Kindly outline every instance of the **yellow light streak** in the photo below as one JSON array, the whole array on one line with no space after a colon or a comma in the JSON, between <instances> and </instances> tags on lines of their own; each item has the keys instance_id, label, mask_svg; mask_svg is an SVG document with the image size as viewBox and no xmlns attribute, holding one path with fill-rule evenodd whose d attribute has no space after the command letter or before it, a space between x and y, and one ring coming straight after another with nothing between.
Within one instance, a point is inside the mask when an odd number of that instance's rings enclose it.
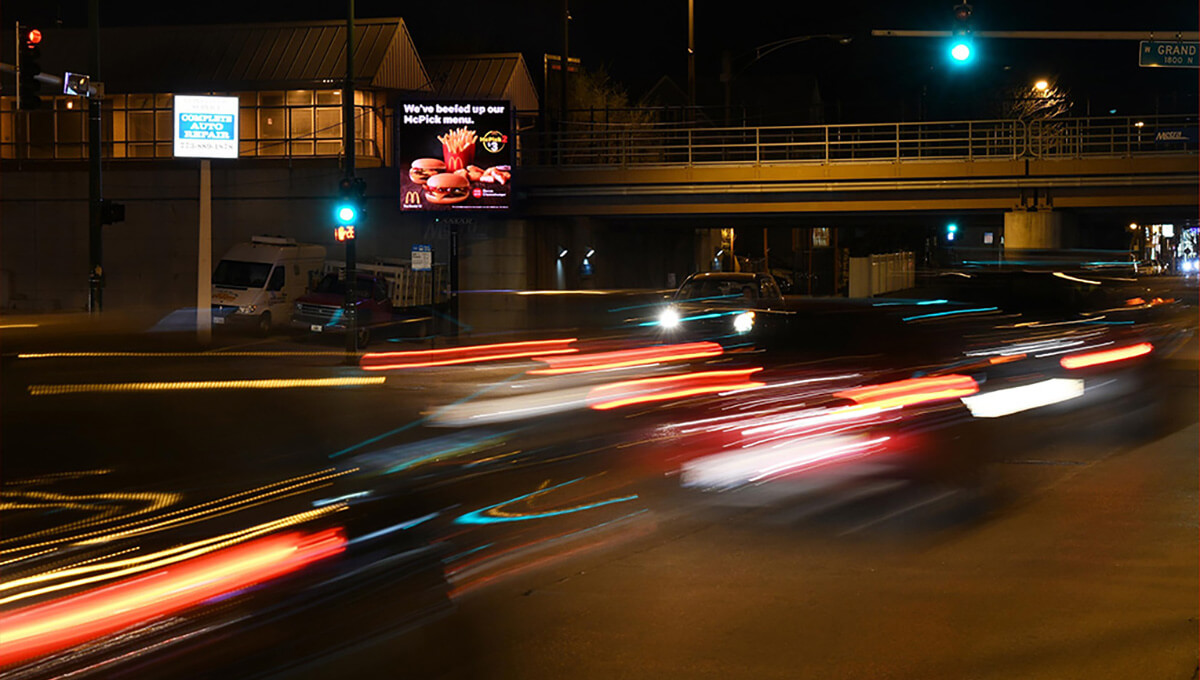
<instances>
[{"instance_id":1,"label":"yellow light streak","mask_svg":"<svg viewBox=\"0 0 1200 680\"><path fill-rule=\"evenodd\" d=\"M1093 285L1101 285L1103 282L1084 279L1080 278L1060 272L1053 272L1053 276L1063 279L1075 282Z\"/></svg>"},{"instance_id":2,"label":"yellow light streak","mask_svg":"<svg viewBox=\"0 0 1200 680\"><path fill-rule=\"evenodd\" d=\"M196 505L183 508L155 517L145 518L114 527L0 551L0 554L8 554L66 542L86 544L101 542L178 524L189 523L198 517L226 515L227 510L309 485L321 483L358 470L354 468L338 472L335 467L263 485ZM0 539L0 544L16 542L94 525L96 521L87 521L22 536ZM157 523L147 526L137 526L149 520ZM96 536L103 536L103 540L86 540ZM185 515L176 519L168 519L179 515ZM239 501L234 499L249 497ZM218 506L207 511L212 506Z\"/></svg>"},{"instance_id":3,"label":"yellow light streak","mask_svg":"<svg viewBox=\"0 0 1200 680\"><path fill-rule=\"evenodd\" d=\"M183 495L175 493L136 493L118 492L97 494L71 495L37 491L17 491L6 495L6 500L0 503L0 510L53 507L82 510L96 510L101 503L122 502L150 502L147 506L129 513L130 517L159 510L180 500ZM100 523L120 513L123 508L117 507L108 507L98 514L83 520L26 535L0 539L0 545L80 529ZM22 549L33 549L47 544L43 543L27 546ZM18 502L22 499L34 499L38 502ZM12 551L0 551L1 555Z\"/></svg>"},{"instance_id":4,"label":"yellow light streak","mask_svg":"<svg viewBox=\"0 0 1200 680\"><path fill-rule=\"evenodd\" d=\"M37 328L39 324L3 324L5 325L0 325L0 329L30 328Z\"/></svg>"},{"instance_id":5,"label":"yellow light streak","mask_svg":"<svg viewBox=\"0 0 1200 680\"><path fill-rule=\"evenodd\" d=\"M0 584L0 590L11 590L69 576L75 576L107 569L117 569L112 572L81 578L16 594L0 599L0 606L37 596L152 570L195 557L330 514L344 510L348 507L343 503L291 515L269 522L150 554L106 564L97 564L31 576Z\"/></svg>"},{"instance_id":6,"label":"yellow light streak","mask_svg":"<svg viewBox=\"0 0 1200 680\"><path fill-rule=\"evenodd\" d=\"M12 480L8 480L4 483L8 486L19 486L45 483L66 480L77 479L82 477L103 475L112 473L112 469L98 469L90 470L74 471L48 474L35 477Z\"/></svg>"},{"instance_id":7,"label":"yellow light streak","mask_svg":"<svg viewBox=\"0 0 1200 680\"><path fill-rule=\"evenodd\" d=\"M354 377L350 378L280 379L162 382L95 384L31 385L28 389L32 396L44 396L99 392L141 392L252 389L322 388L327 387L348 387L381 385L386 381L386 377Z\"/></svg>"},{"instance_id":8,"label":"yellow light streak","mask_svg":"<svg viewBox=\"0 0 1200 680\"><path fill-rule=\"evenodd\" d=\"M345 357L344 352L324 351L249 351L227 352L218 351L198 352L148 352L126 351L113 351L109 352L62 352L40 353L23 353L16 355L20 359L75 358L194 358L237 357L242 358L255 357L259 358L280 357Z\"/></svg>"}]
</instances>

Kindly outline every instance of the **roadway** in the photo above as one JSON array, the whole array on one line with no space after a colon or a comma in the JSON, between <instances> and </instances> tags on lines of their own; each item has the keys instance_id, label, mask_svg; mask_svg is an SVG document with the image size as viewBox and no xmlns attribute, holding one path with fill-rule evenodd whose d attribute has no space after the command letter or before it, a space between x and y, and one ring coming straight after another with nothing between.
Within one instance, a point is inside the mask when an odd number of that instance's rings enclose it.
<instances>
[{"instance_id":1,"label":"roadway","mask_svg":"<svg viewBox=\"0 0 1200 680\"><path fill-rule=\"evenodd\" d=\"M454 418L502 411L502 401L475 413L468 405L529 389L527 358L491 364L372 372L344 364L338 347L279 335L261 340L219 333L213 346L198 349L186 336L131 334L123 326L43 317L4 320L2 430L6 497L11 503L32 487L95 503L109 510L128 502L111 494L171 492L185 507L325 469L354 469L397 485L438 551L446 610L415 616L419 653L403 660L386 644L306 667L308 677L333 677L353 669L370 676L394 675L402 662L414 677L581 677L1194 678L1197 671L1197 346L1194 339L1166 362L1158 414L1135 401L1099 410L1039 418L1019 429L1004 426L966 430L960 446L995 451L985 511L967 511L954 492L920 486L860 487L852 494L773 506L722 507L681 492L659 441L625 415L576 410L468 428L445 426ZM48 507L7 509L9 543L80 519L81 509L61 501ZM241 389L193 384L213 380L354 380L379 377L380 383ZM114 384L194 383L178 391L115 391ZM28 357L28 353L98 351L137 355ZM416 343L383 343L377 350L421 350ZM68 386L79 392L48 394L43 386ZM61 487L65 473L90 473ZM338 620L351 620L359 613L348 605ZM566 405L570 389L549 401Z\"/></svg>"}]
</instances>

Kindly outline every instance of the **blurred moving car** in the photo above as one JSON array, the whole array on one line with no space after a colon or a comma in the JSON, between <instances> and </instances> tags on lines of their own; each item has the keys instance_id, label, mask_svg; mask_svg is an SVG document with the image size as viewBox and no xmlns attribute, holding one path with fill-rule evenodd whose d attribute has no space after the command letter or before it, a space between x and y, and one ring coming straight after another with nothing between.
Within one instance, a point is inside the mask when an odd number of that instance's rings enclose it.
<instances>
[{"instance_id":1,"label":"blurred moving car","mask_svg":"<svg viewBox=\"0 0 1200 680\"><path fill-rule=\"evenodd\" d=\"M711 492L716 499L756 503L824 490L844 491L883 480L912 482L974 492L982 491L992 454L1008 439L979 433L1002 421L1008 428L1036 422L1040 414L1100 409L1103 414L1153 407L1157 399L1157 363L1193 334L1195 323L1186 307L1132 279L1106 281L1061 273L956 277L942 291L947 297L788 301L786 320L752 354L768 367L754 377L763 387L681 403L656 437L670 440L685 487ZM950 286L964 302L950 301Z\"/></svg>"},{"instance_id":2,"label":"blurred moving car","mask_svg":"<svg viewBox=\"0 0 1200 680\"><path fill-rule=\"evenodd\" d=\"M439 551L423 527L437 513L416 507L405 493L392 493L345 470L327 469L224 495L200 499L173 492L95 494L68 474L23 482L10 495L21 496L23 508L12 513L4 541L7 564L0 594L0 670L6 678L82 677L87 678L261 677L332 677L345 672L376 677L389 674L398 663L427 678L454 666L454 636L438 637L436 625L451 609ZM73 508L75 523L55 522L65 506ZM88 498L110 498L105 506L90 506Z\"/></svg>"},{"instance_id":3,"label":"blurred moving car","mask_svg":"<svg viewBox=\"0 0 1200 680\"><path fill-rule=\"evenodd\" d=\"M784 312L785 300L773 276L763 273L704 272L690 275L671 297L669 302L658 314L656 323L659 330L672 336L721 340L743 339L753 332L756 336L768 332L776 323L776 317Z\"/></svg>"}]
</instances>

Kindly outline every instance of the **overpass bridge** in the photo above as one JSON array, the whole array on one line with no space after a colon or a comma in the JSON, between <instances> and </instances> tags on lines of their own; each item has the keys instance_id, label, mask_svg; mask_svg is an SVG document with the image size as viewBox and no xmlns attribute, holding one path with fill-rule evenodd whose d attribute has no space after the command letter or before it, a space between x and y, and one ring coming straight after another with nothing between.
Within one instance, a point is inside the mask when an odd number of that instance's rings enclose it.
<instances>
[{"instance_id":1,"label":"overpass bridge","mask_svg":"<svg viewBox=\"0 0 1200 680\"><path fill-rule=\"evenodd\" d=\"M901 213L911 211L1049 211L1059 209L1128 208L1195 208L1198 204L1197 115L1074 118L1032 121L990 120L760 127L583 127L560 133L528 133L521 135L521 159L529 214L543 216L716 216L821 213Z\"/></svg>"}]
</instances>

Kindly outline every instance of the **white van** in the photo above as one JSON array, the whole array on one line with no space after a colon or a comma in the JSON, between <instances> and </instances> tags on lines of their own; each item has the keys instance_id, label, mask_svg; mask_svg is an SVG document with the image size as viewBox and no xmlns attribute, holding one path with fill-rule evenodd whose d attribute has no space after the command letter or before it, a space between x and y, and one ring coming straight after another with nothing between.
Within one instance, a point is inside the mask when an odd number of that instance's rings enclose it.
<instances>
[{"instance_id":1,"label":"white van","mask_svg":"<svg viewBox=\"0 0 1200 680\"><path fill-rule=\"evenodd\" d=\"M274 326L285 326L290 322L294 301L312 288L322 275L326 251L324 246L298 243L290 238L267 236L254 236L250 242L234 245L219 261L212 276L213 324L237 324L252 325L265 334Z\"/></svg>"}]
</instances>

